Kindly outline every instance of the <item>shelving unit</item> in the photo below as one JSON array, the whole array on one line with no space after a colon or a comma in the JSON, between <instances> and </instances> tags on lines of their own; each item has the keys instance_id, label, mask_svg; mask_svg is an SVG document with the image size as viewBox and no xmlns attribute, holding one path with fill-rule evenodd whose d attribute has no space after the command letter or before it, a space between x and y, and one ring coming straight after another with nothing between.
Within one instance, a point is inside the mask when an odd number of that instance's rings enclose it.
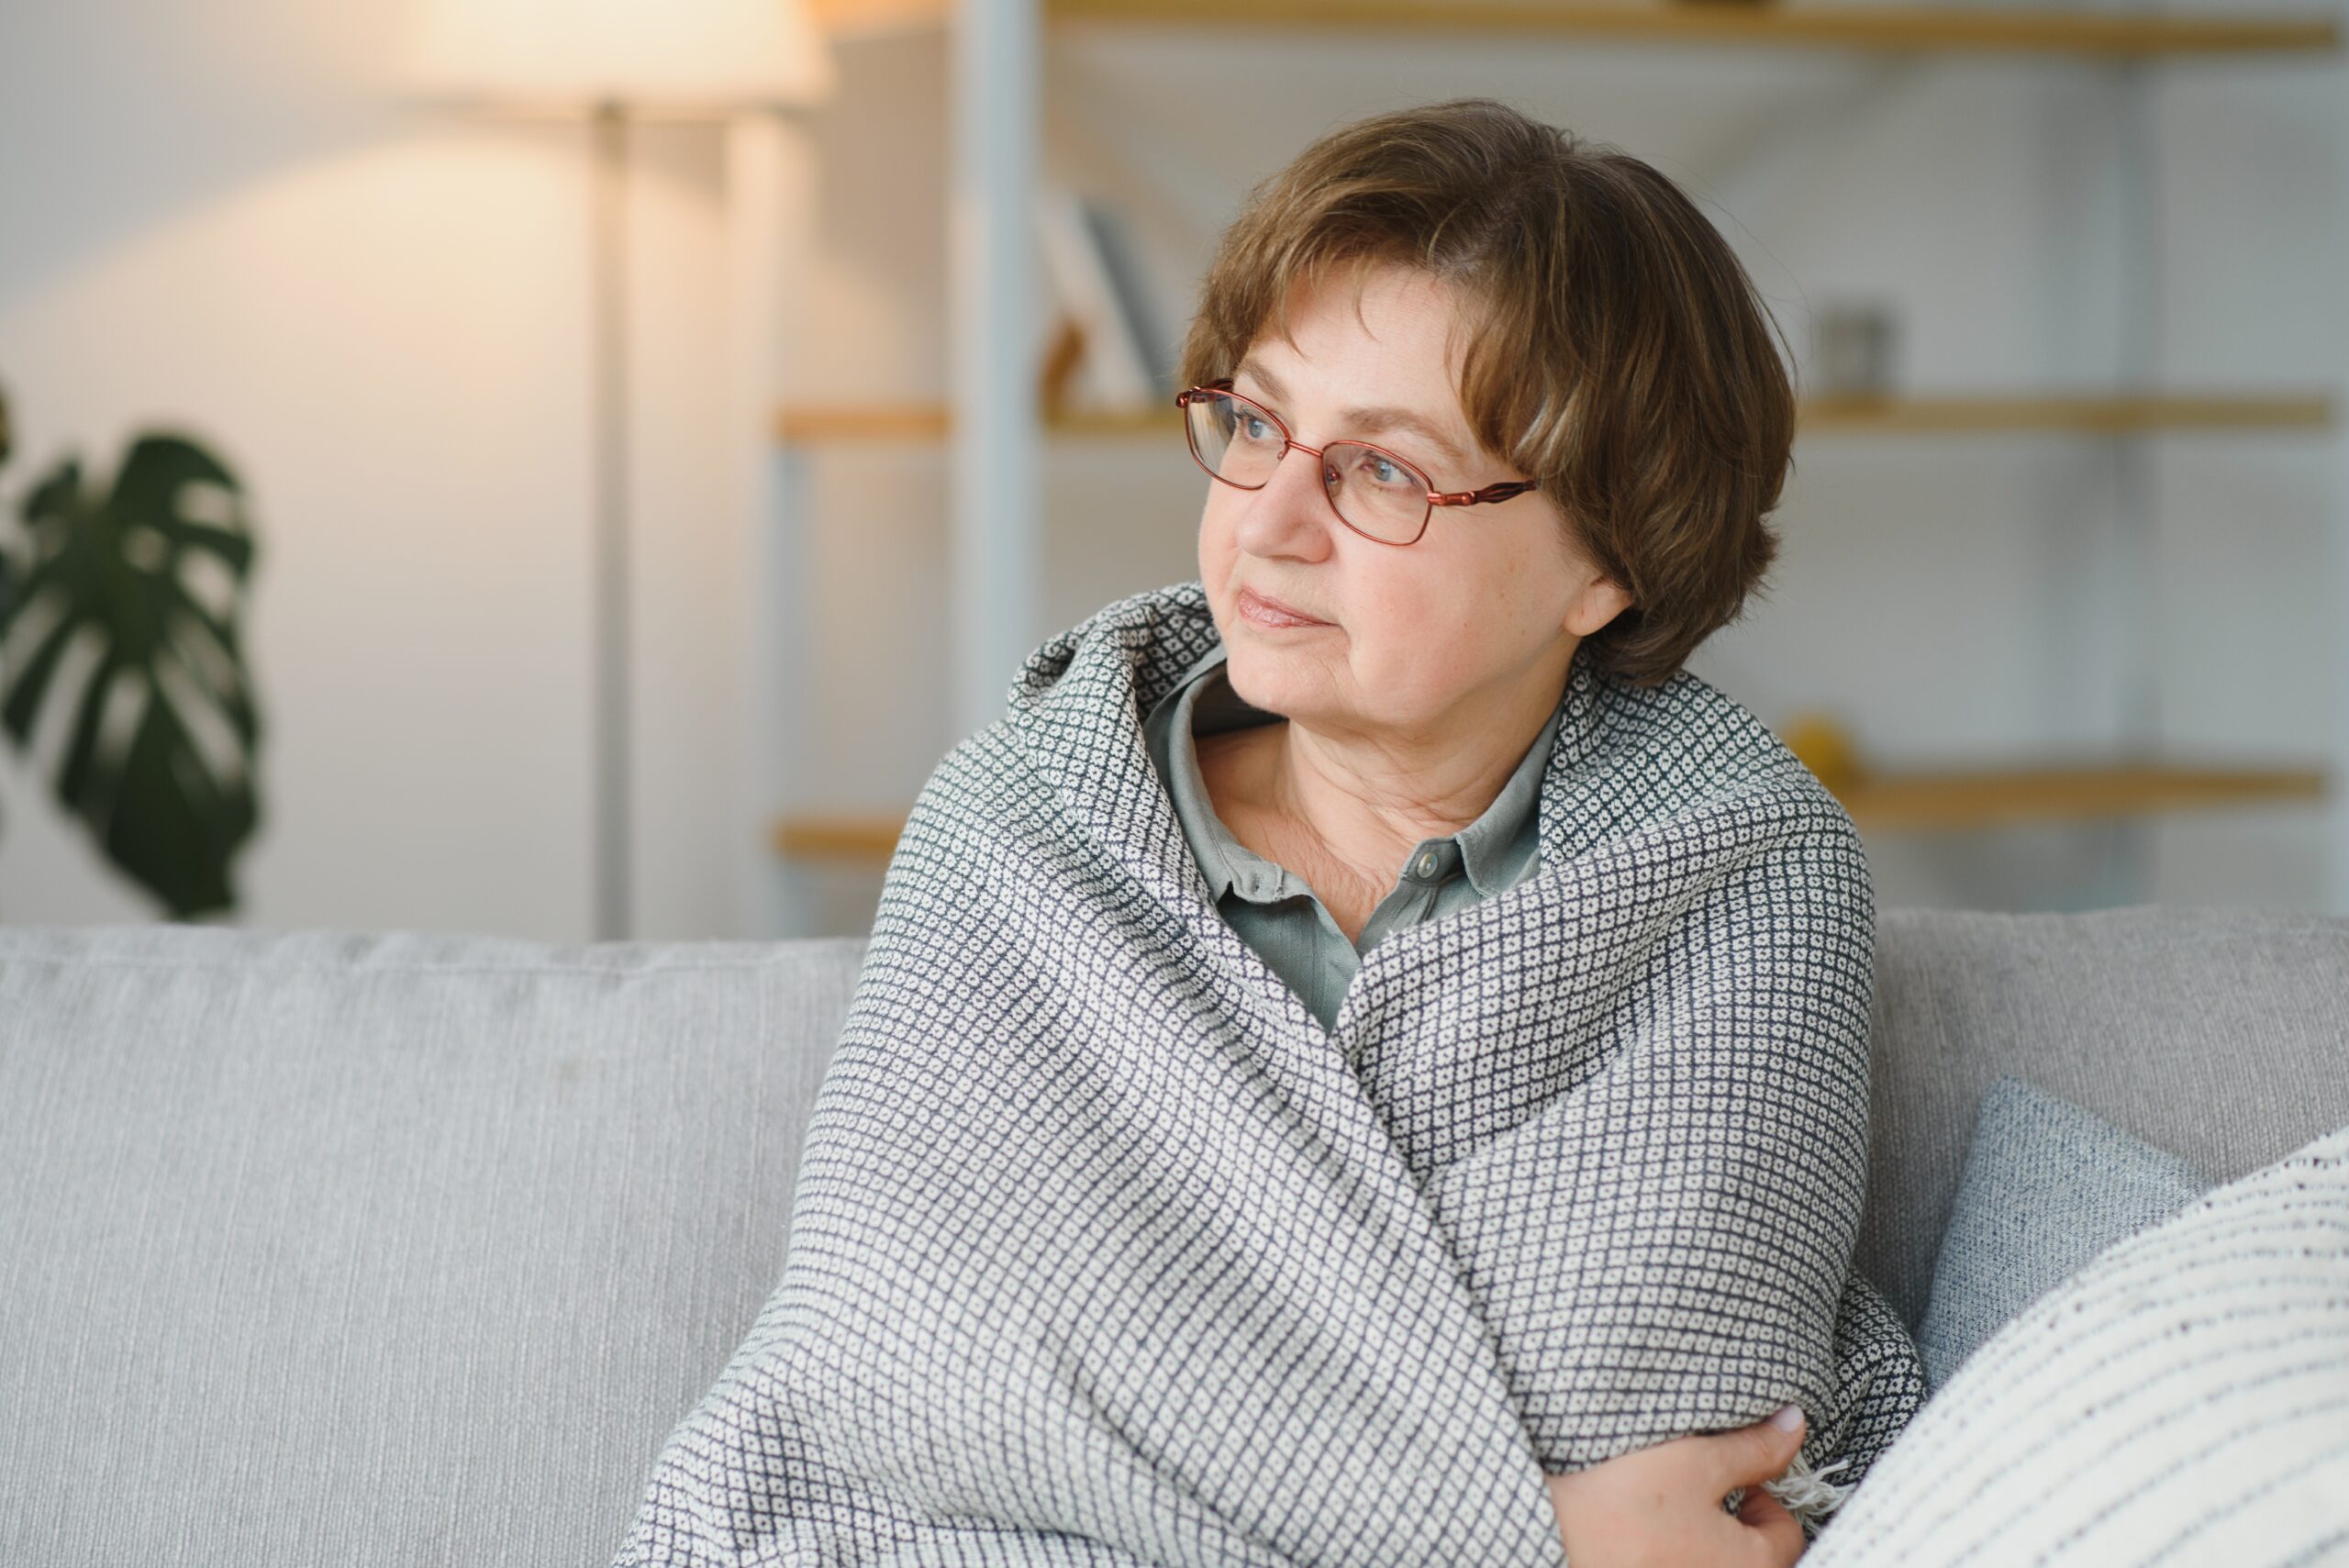
<instances>
[{"instance_id":1,"label":"shelving unit","mask_svg":"<svg viewBox=\"0 0 2349 1568\"><path fill-rule=\"evenodd\" d=\"M1186 27L1365 29L1608 38L1674 43L1830 47L1894 52L2060 53L2124 59L2166 54L2332 50L2339 47L2338 25L2332 17L2203 17L1942 7L1773 7L1767 4L1566 3L1561 0L1042 0L1046 22L1102 22ZM817 11L835 32L952 23L954 7L939 0L818 0Z\"/></svg>"},{"instance_id":2,"label":"shelving unit","mask_svg":"<svg viewBox=\"0 0 2349 1568\"><path fill-rule=\"evenodd\" d=\"M1837 396L1810 399L1800 406L1799 429L1815 434L1906 434L2004 430L2098 435L2192 429L2325 430L2334 426L2332 398L2323 392L2268 395L2227 395L2146 396ZM788 407L776 411L774 432L778 442L796 444L944 440L952 431L952 408L942 401ZM1041 428L1052 438L1179 439L1181 418L1171 409L1141 413L1076 411L1039 415Z\"/></svg>"},{"instance_id":3,"label":"shelving unit","mask_svg":"<svg viewBox=\"0 0 2349 1568\"><path fill-rule=\"evenodd\" d=\"M2332 19L2196 17L1951 8L1809 7L1786 9L1730 0L1680 5L1558 3L1554 0L1464 0L1458 4L1412 0L1282 0L1264 6L1250 0L1048 0L1047 12L1055 20L1084 19L1226 27L1312 28L1332 25L1459 33L1535 34L1711 45L1821 46L1897 52L2055 52L2131 59L2169 53L2254 52L2338 47Z\"/></svg>"},{"instance_id":4,"label":"shelving unit","mask_svg":"<svg viewBox=\"0 0 2349 1568\"><path fill-rule=\"evenodd\" d=\"M2321 768L2273 769L2184 765L2148 761L2047 765L2040 768L1920 772L1848 780L1822 778L1863 830L1966 829L2026 823L2126 817L2201 807L2322 800L2326 794L2326 774ZM903 816L800 814L778 818L771 840L774 853L799 858L885 863L903 828Z\"/></svg>"},{"instance_id":5,"label":"shelving unit","mask_svg":"<svg viewBox=\"0 0 2349 1568\"><path fill-rule=\"evenodd\" d=\"M2214 17L1993 10L1790 8L1726 0L1598 4L1540 0L1050 0L1028 8L978 6L955 16L935 0L823 0L818 8L838 28L953 25L966 112L1031 125L1037 61L1006 71L1001 49L1030 47L1042 26L1317 29L1479 32L1740 49L1764 46L1899 53L2056 54L2110 63L2139 83L2145 62L2187 56L2339 54L2340 28L2332 17ZM2037 766L1883 773L1829 781L1864 830L1958 829L2016 823L2095 819L2138 824L2155 814L2214 806L2326 800L2332 770L2320 762L2277 759L2243 765L2164 754L2157 744L2148 632L2142 625L2122 662L2141 682L2123 695L2123 738L2100 759L2063 758ZM2150 285L2143 275L2126 280L2148 329L2123 337L2138 362L2121 366L2120 393L1812 398L1800 410L1800 433L1814 439L2027 431L2112 442L2119 463L2125 554L2113 562L2116 580L2136 587L2150 580L2150 440L2176 431L2335 432L2338 416L2330 390L2286 387L2255 394L2150 388ZM983 555L996 576L1034 573L1032 474L1007 492L999 475L985 504L972 502L957 472L957 663L991 675L971 685L963 717L974 728L1001 689L992 672L1032 642L1018 614L981 585L968 558ZM987 321L957 320L963 362L988 364L987 411L996 439L1024 420L1030 450L1069 442L1174 441L1181 430L1174 410L1052 415L1035 404L1033 368L1000 348L1036 339L1003 288L964 295ZM797 454L867 443L947 444L961 455L965 435L950 403L909 402L778 408L773 425L779 450ZM885 862L903 814L829 815L789 812L773 822L771 848L785 859ZM967 228L993 227L960 241L996 261L1025 253L1025 233L999 215L1025 213L1036 160L1030 155L966 177L955 198ZM2123 200L2145 231L2150 206L2142 92L2127 106L2140 131L2123 144ZM2150 235L2135 251L2143 268L2154 264ZM956 402L979 392L958 383Z\"/></svg>"}]
</instances>

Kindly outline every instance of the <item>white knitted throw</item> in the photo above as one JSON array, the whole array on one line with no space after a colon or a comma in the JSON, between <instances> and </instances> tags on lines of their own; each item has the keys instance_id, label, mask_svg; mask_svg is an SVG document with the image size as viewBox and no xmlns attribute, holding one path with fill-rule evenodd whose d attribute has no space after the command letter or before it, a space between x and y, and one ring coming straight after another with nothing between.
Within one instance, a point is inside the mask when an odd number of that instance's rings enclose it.
<instances>
[{"instance_id":1,"label":"white knitted throw","mask_svg":"<svg viewBox=\"0 0 2349 1568\"><path fill-rule=\"evenodd\" d=\"M1687 671L1644 691L1575 660L1539 805L1542 872L1520 885L1372 948L1328 1033L1215 909L1143 744L1140 717L1217 636L1199 583L1124 598L1040 647L1012 683L1006 717L953 748L926 783L893 857L856 993L809 1121L782 1279L747 1340L661 1455L619 1563L1556 1566L1564 1558L1542 1477L1686 1435L1750 1424L1793 1399L1811 1420L1797 1469L1772 1488L1815 1528L1919 1408L1924 1384L1913 1341L1881 1296L1851 1268L1866 1173L1874 901L1861 843L1843 809L1751 713Z\"/></svg>"}]
</instances>

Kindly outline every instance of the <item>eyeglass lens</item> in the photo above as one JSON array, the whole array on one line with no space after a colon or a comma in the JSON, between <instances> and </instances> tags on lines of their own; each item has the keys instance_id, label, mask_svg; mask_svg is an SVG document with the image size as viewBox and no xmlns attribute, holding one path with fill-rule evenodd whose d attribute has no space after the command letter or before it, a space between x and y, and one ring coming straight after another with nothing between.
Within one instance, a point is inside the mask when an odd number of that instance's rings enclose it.
<instances>
[{"instance_id":1,"label":"eyeglass lens","mask_svg":"<svg viewBox=\"0 0 2349 1568\"><path fill-rule=\"evenodd\" d=\"M1431 484L1424 475L1365 444L1337 440L1325 447L1321 462L1325 488L1343 521L1368 535L1390 542L1410 542L1422 532L1429 514ZM1209 473L1235 485L1253 489L1268 483L1286 448L1281 430L1255 408L1226 393L1208 391L1194 397L1186 407L1194 455Z\"/></svg>"}]
</instances>

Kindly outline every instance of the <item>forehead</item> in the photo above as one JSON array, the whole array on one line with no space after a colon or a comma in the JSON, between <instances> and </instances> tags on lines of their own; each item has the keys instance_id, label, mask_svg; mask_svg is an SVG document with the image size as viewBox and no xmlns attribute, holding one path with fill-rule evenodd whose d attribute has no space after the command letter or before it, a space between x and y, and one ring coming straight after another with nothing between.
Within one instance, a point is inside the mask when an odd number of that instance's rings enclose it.
<instances>
[{"instance_id":1,"label":"forehead","mask_svg":"<svg viewBox=\"0 0 2349 1568\"><path fill-rule=\"evenodd\" d=\"M1322 437L1399 438L1460 464L1477 448L1458 398L1464 321L1454 293L1429 273L1391 264L1335 268L1321 280L1299 280L1288 293L1286 339L1278 317L1264 324L1233 373L1239 389L1270 402L1289 420L1319 424Z\"/></svg>"},{"instance_id":2,"label":"forehead","mask_svg":"<svg viewBox=\"0 0 2349 1568\"><path fill-rule=\"evenodd\" d=\"M1429 380L1447 393L1455 385L1465 338L1464 304L1452 287L1428 272L1388 261L1352 261L1331 264L1318 277L1301 276L1290 284L1284 303L1288 336L1282 336L1280 315L1263 324L1250 348L1251 356L1297 355L1308 364L1325 361L1353 370L1387 373L1398 381Z\"/></svg>"}]
</instances>

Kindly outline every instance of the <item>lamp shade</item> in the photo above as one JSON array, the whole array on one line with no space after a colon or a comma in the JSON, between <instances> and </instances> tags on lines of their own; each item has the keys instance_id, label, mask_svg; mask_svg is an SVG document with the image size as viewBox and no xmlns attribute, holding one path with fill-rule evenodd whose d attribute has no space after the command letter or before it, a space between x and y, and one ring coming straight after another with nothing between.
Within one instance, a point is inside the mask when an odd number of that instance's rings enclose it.
<instances>
[{"instance_id":1,"label":"lamp shade","mask_svg":"<svg viewBox=\"0 0 2349 1568\"><path fill-rule=\"evenodd\" d=\"M529 109L574 110L584 105L618 102L638 112L721 112L729 108L813 103L830 96L836 75L827 43L804 0L411 0L414 10L401 74L407 87L422 95Z\"/></svg>"}]
</instances>

